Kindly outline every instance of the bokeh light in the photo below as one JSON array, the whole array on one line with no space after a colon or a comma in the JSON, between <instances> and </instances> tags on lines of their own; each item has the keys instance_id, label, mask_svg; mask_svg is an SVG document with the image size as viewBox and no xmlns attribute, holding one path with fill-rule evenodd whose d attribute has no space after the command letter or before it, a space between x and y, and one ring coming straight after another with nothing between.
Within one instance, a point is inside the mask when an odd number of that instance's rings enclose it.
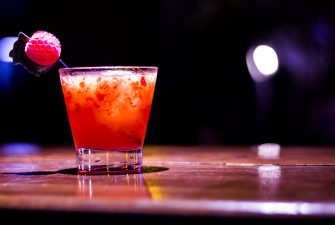
<instances>
[{"instance_id":1,"label":"bokeh light","mask_svg":"<svg viewBox=\"0 0 335 225\"><path fill-rule=\"evenodd\" d=\"M258 70L265 76L269 76L275 73L278 69L279 62L278 61L278 57L275 51L272 47L265 45L259 45L261 46L256 47L253 53L253 59Z\"/></svg>"},{"instance_id":2,"label":"bokeh light","mask_svg":"<svg viewBox=\"0 0 335 225\"><path fill-rule=\"evenodd\" d=\"M247 65L249 72L251 76L255 82L261 82L267 80L267 78L273 75L277 72L279 66L279 62L277 54L275 50L271 47L267 45L257 45L259 46L250 48L246 56Z\"/></svg>"},{"instance_id":3,"label":"bokeh light","mask_svg":"<svg viewBox=\"0 0 335 225\"><path fill-rule=\"evenodd\" d=\"M0 61L5 62L12 62L12 58L9 57L9 53L10 51L13 47L14 42L17 40L17 37L5 37L0 39Z\"/></svg>"}]
</instances>

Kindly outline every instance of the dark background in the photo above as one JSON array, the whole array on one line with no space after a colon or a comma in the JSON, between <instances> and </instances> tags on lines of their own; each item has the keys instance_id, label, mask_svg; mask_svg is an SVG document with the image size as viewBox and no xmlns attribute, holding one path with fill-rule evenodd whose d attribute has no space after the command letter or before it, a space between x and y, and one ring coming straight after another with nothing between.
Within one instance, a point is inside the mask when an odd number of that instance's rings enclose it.
<instances>
[{"instance_id":1,"label":"dark background","mask_svg":"<svg viewBox=\"0 0 335 225\"><path fill-rule=\"evenodd\" d=\"M251 1L239 0L209 0L89 1L61 1L45 2L22 0L13 0L0 2L0 37L15 36L21 31L29 36L37 30L46 30L58 37L62 44L62 59L70 66L138 65L159 67L158 77L146 141L147 144L218 145L247 145L268 142L290 145L335 145L335 82L334 75L335 45L335 1L329 0L308 1L298 0L255 0ZM6 76L4 68L13 68L9 78L0 79L0 143L15 142L30 142L44 144L72 144L71 135L59 82L57 67L40 78L29 75L22 67L1 63L0 76ZM271 44L276 49L279 59L279 69L276 75L261 83L254 82L249 73L246 63L246 54L249 48L259 44Z\"/></svg>"}]
</instances>

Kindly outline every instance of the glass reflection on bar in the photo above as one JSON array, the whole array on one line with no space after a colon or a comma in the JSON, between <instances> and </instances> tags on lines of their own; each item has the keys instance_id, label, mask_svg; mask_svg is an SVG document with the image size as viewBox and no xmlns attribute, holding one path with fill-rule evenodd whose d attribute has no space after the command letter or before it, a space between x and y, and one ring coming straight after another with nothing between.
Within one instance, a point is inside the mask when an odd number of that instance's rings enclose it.
<instances>
[{"instance_id":1,"label":"glass reflection on bar","mask_svg":"<svg viewBox=\"0 0 335 225\"><path fill-rule=\"evenodd\" d=\"M261 195L266 198L271 198L276 197L279 187L280 180L281 174L281 170L280 166L272 165L262 165L257 168L258 173L258 177Z\"/></svg>"},{"instance_id":2,"label":"glass reflection on bar","mask_svg":"<svg viewBox=\"0 0 335 225\"><path fill-rule=\"evenodd\" d=\"M77 194L83 198L96 199L98 198L123 200L124 199L133 199L150 198L151 200L151 195L143 179L143 174L128 174L126 175L104 176L96 176L78 175L78 185Z\"/></svg>"}]
</instances>

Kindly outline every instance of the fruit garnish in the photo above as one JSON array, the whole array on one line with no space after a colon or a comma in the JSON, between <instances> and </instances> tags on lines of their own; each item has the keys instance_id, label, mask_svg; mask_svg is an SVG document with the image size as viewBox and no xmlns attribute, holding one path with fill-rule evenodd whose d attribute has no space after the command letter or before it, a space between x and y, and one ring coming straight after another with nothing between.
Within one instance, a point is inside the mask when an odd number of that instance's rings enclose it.
<instances>
[{"instance_id":1,"label":"fruit garnish","mask_svg":"<svg viewBox=\"0 0 335 225\"><path fill-rule=\"evenodd\" d=\"M49 67L56 63L60 56L61 50L61 46L59 41L53 34L43 31L36 31L30 38L25 47L25 51L29 59L39 65L45 66Z\"/></svg>"},{"instance_id":2,"label":"fruit garnish","mask_svg":"<svg viewBox=\"0 0 335 225\"><path fill-rule=\"evenodd\" d=\"M18 39L14 44L13 48L10 52L9 56L13 58L13 63L22 65L27 71L33 74L38 76L47 72L60 60L61 49L61 45L58 39L52 34L45 31L36 31L30 38L22 32L19 33Z\"/></svg>"}]
</instances>

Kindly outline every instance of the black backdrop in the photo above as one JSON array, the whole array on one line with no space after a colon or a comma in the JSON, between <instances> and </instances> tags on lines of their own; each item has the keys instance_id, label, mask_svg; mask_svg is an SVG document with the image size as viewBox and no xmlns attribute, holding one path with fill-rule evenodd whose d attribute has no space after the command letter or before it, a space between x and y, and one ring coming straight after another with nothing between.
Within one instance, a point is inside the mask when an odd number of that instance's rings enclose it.
<instances>
[{"instance_id":1,"label":"black backdrop","mask_svg":"<svg viewBox=\"0 0 335 225\"><path fill-rule=\"evenodd\" d=\"M39 1L17 0L0 2L0 37L15 36L21 31L29 35L38 30L46 30L56 35L62 43L62 59L70 66L133 65L150 65L159 67L159 72L151 116L146 139L146 144L183 144L187 145L254 144L265 142L275 142L283 144L317 144L326 145L335 143L334 58L334 27L335 3L330 0L307 1L297 0L268 1L264 0L243 1L237 0L208 0L88 1L57 1L42 5ZM1 106L0 142L34 142L44 144L67 144L72 143L56 67L43 77L37 78L28 74L20 66L13 66L10 86L1 90L0 102ZM277 48L280 63L278 73L265 83L255 83L250 76L246 64L245 54L252 45L271 42ZM0 76L5 73L0 70Z\"/></svg>"}]
</instances>

